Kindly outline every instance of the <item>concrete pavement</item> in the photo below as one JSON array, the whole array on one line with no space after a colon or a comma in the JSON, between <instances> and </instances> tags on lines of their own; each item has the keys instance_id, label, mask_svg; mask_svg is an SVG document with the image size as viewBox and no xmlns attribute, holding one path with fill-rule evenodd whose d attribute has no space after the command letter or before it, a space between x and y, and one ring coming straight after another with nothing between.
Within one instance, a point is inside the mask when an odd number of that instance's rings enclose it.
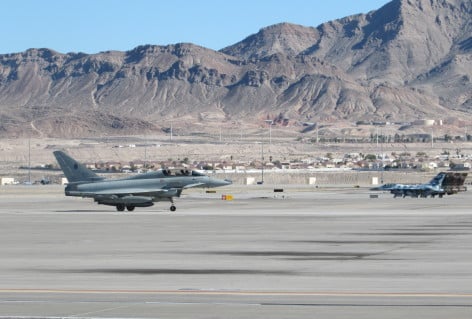
<instances>
[{"instance_id":1,"label":"concrete pavement","mask_svg":"<svg viewBox=\"0 0 472 319\"><path fill-rule=\"evenodd\" d=\"M270 186L236 187L220 189L215 194L198 191L185 192L185 196L177 200L177 212L169 213L168 202L130 212L116 212L113 207L99 206L88 199L66 198L59 186L13 186L1 189L0 276L0 317L217 318L379 318L472 318L472 216L470 212L472 193L468 192L439 199L393 199L390 194L381 194L379 198L370 198L370 192L364 189L316 189L304 186L291 186L276 194ZM233 194L234 201L221 201L221 194Z\"/></svg>"}]
</instances>

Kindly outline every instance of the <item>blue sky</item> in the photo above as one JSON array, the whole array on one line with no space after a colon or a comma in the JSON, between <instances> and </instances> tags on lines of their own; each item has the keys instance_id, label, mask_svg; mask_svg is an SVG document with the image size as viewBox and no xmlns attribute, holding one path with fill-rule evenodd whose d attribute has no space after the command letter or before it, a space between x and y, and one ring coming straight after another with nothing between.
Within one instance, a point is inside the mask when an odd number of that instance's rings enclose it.
<instances>
[{"instance_id":1,"label":"blue sky","mask_svg":"<svg viewBox=\"0 0 472 319\"><path fill-rule=\"evenodd\" d=\"M0 54L20 52L30 48L49 48L62 53L73 52L95 53L108 50L127 51L139 45L150 44L163 45L187 42L218 50L238 42L263 28L277 23L286 22L315 27L324 22L359 13L365 13L380 8L390 0L241 0L236 1L200 0L163 1L155 0L17 0L3 3L0 24Z\"/></svg>"}]
</instances>

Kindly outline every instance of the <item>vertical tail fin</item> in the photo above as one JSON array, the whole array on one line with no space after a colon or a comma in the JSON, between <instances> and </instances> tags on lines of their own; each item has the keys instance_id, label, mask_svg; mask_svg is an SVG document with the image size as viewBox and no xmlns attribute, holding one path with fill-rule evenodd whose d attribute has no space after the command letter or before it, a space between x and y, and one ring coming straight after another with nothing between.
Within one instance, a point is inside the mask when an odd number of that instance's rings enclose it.
<instances>
[{"instance_id":1,"label":"vertical tail fin","mask_svg":"<svg viewBox=\"0 0 472 319\"><path fill-rule=\"evenodd\" d=\"M79 163L68 155L61 151L54 151L53 153L56 159L67 179L69 183L83 182L87 182L100 180L104 179L85 167L84 165Z\"/></svg>"},{"instance_id":2,"label":"vertical tail fin","mask_svg":"<svg viewBox=\"0 0 472 319\"><path fill-rule=\"evenodd\" d=\"M429 184L430 184L434 186L438 186L436 185L442 186L442 184L447 175L447 173L441 172L432 179Z\"/></svg>"}]
</instances>

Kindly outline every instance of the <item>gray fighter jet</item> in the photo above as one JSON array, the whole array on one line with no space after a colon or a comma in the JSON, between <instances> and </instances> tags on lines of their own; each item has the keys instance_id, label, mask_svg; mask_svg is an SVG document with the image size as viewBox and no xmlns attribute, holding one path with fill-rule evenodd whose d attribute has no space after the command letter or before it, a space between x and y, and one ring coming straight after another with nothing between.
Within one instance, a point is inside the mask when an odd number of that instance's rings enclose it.
<instances>
[{"instance_id":1,"label":"gray fighter jet","mask_svg":"<svg viewBox=\"0 0 472 319\"><path fill-rule=\"evenodd\" d=\"M68 183L65 189L65 196L91 197L99 204L115 206L118 211L124 211L126 207L127 211L132 211L137 207L147 207L151 206L158 201L171 201L170 210L175 212L176 208L174 204L173 197L179 197L184 189L194 187L210 188L231 185L231 181L212 178L196 171L181 170L173 171L164 169L136 175L131 177L120 179L106 179L99 176L60 150L53 153L57 161L68 180Z\"/></svg>"}]
</instances>

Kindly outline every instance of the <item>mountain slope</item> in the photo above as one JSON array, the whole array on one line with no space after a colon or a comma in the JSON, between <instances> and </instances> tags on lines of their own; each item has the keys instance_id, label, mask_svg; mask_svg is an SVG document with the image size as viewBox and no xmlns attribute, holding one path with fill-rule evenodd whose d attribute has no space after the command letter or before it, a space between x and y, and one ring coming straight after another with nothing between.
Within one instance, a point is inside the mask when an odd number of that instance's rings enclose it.
<instances>
[{"instance_id":1,"label":"mountain slope","mask_svg":"<svg viewBox=\"0 0 472 319\"><path fill-rule=\"evenodd\" d=\"M328 22L315 28L283 23L267 27L241 41L218 52L192 44L182 44L163 46L145 45L126 52L109 51L91 55L76 53L62 54L49 49L31 49L20 53L0 55L0 135L15 136L23 134L38 134L42 136L59 136L109 134L134 134L161 130L170 120L188 128L192 125L209 128L229 121L259 126L266 118L284 117L295 123L299 121L320 121L343 125L361 120L370 121L410 121L422 118L444 118L445 113L449 117L468 121L472 120L472 86L470 76L472 72L472 1L464 0L394 0L377 10Z\"/></svg>"}]
</instances>

